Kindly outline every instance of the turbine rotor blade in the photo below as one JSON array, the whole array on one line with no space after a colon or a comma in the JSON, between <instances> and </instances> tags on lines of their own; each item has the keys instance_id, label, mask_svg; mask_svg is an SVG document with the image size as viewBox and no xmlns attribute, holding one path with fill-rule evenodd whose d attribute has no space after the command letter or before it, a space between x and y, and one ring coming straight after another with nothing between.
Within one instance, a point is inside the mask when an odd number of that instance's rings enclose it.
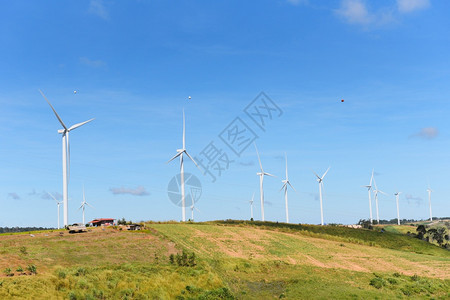
<instances>
[{"instance_id":1,"label":"turbine rotor blade","mask_svg":"<svg viewBox=\"0 0 450 300\"><path fill-rule=\"evenodd\" d=\"M263 175L271 176L272 177L276 177L276 176L269 173L264 172Z\"/></svg>"},{"instance_id":2,"label":"turbine rotor blade","mask_svg":"<svg viewBox=\"0 0 450 300\"><path fill-rule=\"evenodd\" d=\"M321 180L321 179L318 174L313 171L314 170L311 170L315 175L317 178L317 179Z\"/></svg>"},{"instance_id":3,"label":"turbine rotor blade","mask_svg":"<svg viewBox=\"0 0 450 300\"><path fill-rule=\"evenodd\" d=\"M199 167L195 160L190 156L188 152L185 151L185 153L191 160L196 166L198 169Z\"/></svg>"},{"instance_id":4,"label":"turbine rotor blade","mask_svg":"<svg viewBox=\"0 0 450 300\"><path fill-rule=\"evenodd\" d=\"M296 190L288 180L287 184L288 182L289 186L291 186L292 189L296 192L298 192Z\"/></svg>"},{"instance_id":5,"label":"turbine rotor blade","mask_svg":"<svg viewBox=\"0 0 450 300\"><path fill-rule=\"evenodd\" d=\"M324 178L327 174L330 169L330 167L328 167L328 168L321 178L323 181Z\"/></svg>"},{"instance_id":6,"label":"turbine rotor blade","mask_svg":"<svg viewBox=\"0 0 450 300\"><path fill-rule=\"evenodd\" d=\"M168 161L165 163L169 163L170 162L181 155L183 152L180 152L178 153L174 156Z\"/></svg>"},{"instance_id":7,"label":"turbine rotor blade","mask_svg":"<svg viewBox=\"0 0 450 300\"><path fill-rule=\"evenodd\" d=\"M183 140L182 138L183 144L183 149L185 149L185 117L184 108L183 110Z\"/></svg>"},{"instance_id":8,"label":"turbine rotor blade","mask_svg":"<svg viewBox=\"0 0 450 300\"><path fill-rule=\"evenodd\" d=\"M256 143L254 143L254 144L256 151L260 167L261 171L262 173L263 171L262 164L260 158L257 147L256 148Z\"/></svg>"},{"instance_id":9,"label":"turbine rotor blade","mask_svg":"<svg viewBox=\"0 0 450 300\"><path fill-rule=\"evenodd\" d=\"M55 109L53 107L50 102L41 90L39 88L39 91L46 101L50 106L54 113L57 118L61 124L64 128L66 130L68 130L66 126L60 117L57 113Z\"/></svg>"},{"instance_id":10,"label":"turbine rotor blade","mask_svg":"<svg viewBox=\"0 0 450 300\"><path fill-rule=\"evenodd\" d=\"M93 119L90 119L86 121L79 123L76 124L70 127L68 130L69 131L73 130L81 126L94 120L96 118L91 118Z\"/></svg>"}]
</instances>

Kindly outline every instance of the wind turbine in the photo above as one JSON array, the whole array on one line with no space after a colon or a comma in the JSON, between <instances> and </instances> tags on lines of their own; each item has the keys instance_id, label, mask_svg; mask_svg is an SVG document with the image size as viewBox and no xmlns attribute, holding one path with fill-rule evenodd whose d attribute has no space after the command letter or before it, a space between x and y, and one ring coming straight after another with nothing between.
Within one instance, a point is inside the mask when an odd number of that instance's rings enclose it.
<instances>
[{"instance_id":1,"label":"wind turbine","mask_svg":"<svg viewBox=\"0 0 450 300\"><path fill-rule=\"evenodd\" d=\"M398 225L400 225L399 209L399 196L401 193L402 192L398 192L394 193L394 194L396 198L397 211L397 215Z\"/></svg>"},{"instance_id":2,"label":"wind turbine","mask_svg":"<svg viewBox=\"0 0 450 300\"><path fill-rule=\"evenodd\" d=\"M264 198L263 183L263 179L265 175L273 177L276 177L270 173L264 172L259 155L255 142L254 144L258 158L261 171L256 173L260 178L260 195L261 207L261 211L262 221L265 221L264 212Z\"/></svg>"},{"instance_id":3,"label":"wind turbine","mask_svg":"<svg viewBox=\"0 0 450 300\"><path fill-rule=\"evenodd\" d=\"M287 196L288 185L295 191L296 191L294 187L291 184L288 178L288 171L287 160L287 156L285 152L286 166L286 179L284 180L282 180L283 185L280 191L284 189L285 200L286 218L286 223L289 223L288 202L288 194Z\"/></svg>"},{"instance_id":4,"label":"wind turbine","mask_svg":"<svg viewBox=\"0 0 450 300\"><path fill-rule=\"evenodd\" d=\"M428 191L429 205L430 221L434 220L432 218L431 198L431 192L433 192L429 186L428 185L427 193Z\"/></svg>"},{"instance_id":5,"label":"wind turbine","mask_svg":"<svg viewBox=\"0 0 450 300\"><path fill-rule=\"evenodd\" d=\"M375 179L373 177L373 180L375 188L373 191L375 196L376 207L377 219L377 224L379 224L379 218L378 201L378 193L380 193L386 195L387 195L386 193L378 189L376 183Z\"/></svg>"},{"instance_id":6,"label":"wind turbine","mask_svg":"<svg viewBox=\"0 0 450 300\"><path fill-rule=\"evenodd\" d=\"M196 208L193 201L191 207L190 205L191 213L191 221L194 222L194 210L197 210L199 212L201 211L197 209L197 206Z\"/></svg>"},{"instance_id":7,"label":"wind turbine","mask_svg":"<svg viewBox=\"0 0 450 300\"><path fill-rule=\"evenodd\" d=\"M316 175L318 183L319 183L319 192L320 200L321 218L321 225L324 225L323 216L323 209L322 200L322 196L323 180L326 175L328 172L330 168L329 166L328 168L324 174L320 178L314 171L312 172Z\"/></svg>"},{"instance_id":8,"label":"wind turbine","mask_svg":"<svg viewBox=\"0 0 450 300\"><path fill-rule=\"evenodd\" d=\"M86 205L92 208L94 208L88 203L87 202L85 198L85 194L84 185L83 187L83 202L82 202L80 207L78 208L81 209L82 209L82 220L83 224L87 224L85 222L85 207Z\"/></svg>"},{"instance_id":9,"label":"wind turbine","mask_svg":"<svg viewBox=\"0 0 450 300\"><path fill-rule=\"evenodd\" d=\"M372 210L371 195L372 184L374 172L374 170L372 170L372 173L369 185L364 186L362 187L366 187L368 190L369 201L370 217L370 223L373 224Z\"/></svg>"},{"instance_id":10,"label":"wind turbine","mask_svg":"<svg viewBox=\"0 0 450 300\"><path fill-rule=\"evenodd\" d=\"M186 149L185 140L185 119L184 108L183 111L183 126L182 149L177 149L177 154L173 157L166 163L168 163L175 159L175 158L180 157L180 173L182 204L182 221L184 222L186 221L185 210L185 192L184 175L184 171L183 154L187 154L185 155L198 167L197 163L195 161L188 153ZM191 200L194 201L194 199Z\"/></svg>"},{"instance_id":11,"label":"wind turbine","mask_svg":"<svg viewBox=\"0 0 450 300\"><path fill-rule=\"evenodd\" d=\"M252 199L249 201L251 210L251 220L253 220L253 206L255 191L252 196Z\"/></svg>"},{"instance_id":12,"label":"wind turbine","mask_svg":"<svg viewBox=\"0 0 450 300\"><path fill-rule=\"evenodd\" d=\"M68 185L70 173L70 151L69 136L69 132L85 124L94 120L94 118L71 126L72 127L67 127L62 120L47 98L41 90L38 90L50 106L59 122L63 127L63 129L58 130L58 134L62 134L62 154L63 176L63 210L64 226L68 226Z\"/></svg>"},{"instance_id":13,"label":"wind turbine","mask_svg":"<svg viewBox=\"0 0 450 300\"><path fill-rule=\"evenodd\" d=\"M60 204L64 203L62 201L58 201L53 195L48 192L47 193L50 197L54 199L57 205L58 226L57 228L60 229Z\"/></svg>"}]
</instances>

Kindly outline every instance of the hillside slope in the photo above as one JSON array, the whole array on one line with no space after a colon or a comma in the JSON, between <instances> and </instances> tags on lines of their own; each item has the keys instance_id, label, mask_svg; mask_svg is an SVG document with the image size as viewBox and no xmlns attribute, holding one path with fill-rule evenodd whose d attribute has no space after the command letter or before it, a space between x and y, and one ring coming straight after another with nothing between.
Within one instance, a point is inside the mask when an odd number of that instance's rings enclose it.
<instances>
[{"instance_id":1,"label":"hillside slope","mask_svg":"<svg viewBox=\"0 0 450 300\"><path fill-rule=\"evenodd\" d=\"M356 229L267 223L230 222L146 224L147 230L140 232L128 232L111 229L104 230L96 229L87 233L70 235L65 232L52 231L39 233L32 237L28 234L14 235L0 235L0 270L12 269L9 273L3 272L0 278L0 298L17 298L30 299L43 297L61 299L268 299L283 297L288 299L371 298L394 298L411 297L443 299L450 297L450 252L418 240L398 234L380 233ZM195 263L190 266L178 266L176 261L172 264L169 259L170 255L181 254L183 249L191 256L195 252ZM38 274L24 275L29 271L17 272L18 266L24 267L35 264Z\"/></svg>"}]
</instances>

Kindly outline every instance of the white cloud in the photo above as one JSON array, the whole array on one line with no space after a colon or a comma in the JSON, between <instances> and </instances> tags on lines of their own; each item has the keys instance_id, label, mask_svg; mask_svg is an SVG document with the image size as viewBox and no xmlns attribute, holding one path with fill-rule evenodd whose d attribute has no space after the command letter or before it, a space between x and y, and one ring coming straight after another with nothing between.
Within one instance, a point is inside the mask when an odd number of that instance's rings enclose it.
<instances>
[{"instance_id":1,"label":"white cloud","mask_svg":"<svg viewBox=\"0 0 450 300\"><path fill-rule=\"evenodd\" d=\"M142 196L149 195L149 194L145 189L144 187L140 186L138 186L138 187L134 189L130 188L126 188L122 187L118 188L110 188L110 191L115 195L123 194L127 194L135 196Z\"/></svg>"},{"instance_id":2,"label":"white cloud","mask_svg":"<svg viewBox=\"0 0 450 300\"><path fill-rule=\"evenodd\" d=\"M86 57L80 57L80 61L81 63L91 67L101 67L106 65L106 63L104 61L100 60L92 60Z\"/></svg>"},{"instance_id":3,"label":"white cloud","mask_svg":"<svg viewBox=\"0 0 450 300\"><path fill-rule=\"evenodd\" d=\"M373 22L374 20L373 16L369 12L364 2L360 0L343 0L339 9L336 10L336 13L340 16L345 19L346 22L354 24L368 24Z\"/></svg>"},{"instance_id":4,"label":"white cloud","mask_svg":"<svg viewBox=\"0 0 450 300\"><path fill-rule=\"evenodd\" d=\"M8 197L9 197L15 200L20 200L21 198L17 193L13 192L12 193L8 193Z\"/></svg>"},{"instance_id":5,"label":"white cloud","mask_svg":"<svg viewBox=\"0 0 450 300\"><path fill-rule=\"evenodd\" d=\"M91 0L89 6L88 12L92 14L94 14L100 17L105 20L108 20L109 18L109 14L102 0Z\"/></svg>"},{"instance_id":6,"label":"white cloud","mask_svg":"<svg viewBox=\"0 0 450 300\"><path fill-rule=\"evenodd\" d=\"M397 5L399 12L404 13L408 13L419 10L427 8L430 4L429 0L397 0Z\"/></svg>"},{"instance_id":7,"label":"white cloud","mask_svg":"<svg viewBox=\"0 0 450 300\"><path fill-rule=\"evenodd\" d=\"M439 133L439 131L437 128L433 127L426 127L424 128L423 128L418 132L410 136L411 137L416 137L429 140L433 139L437 137Z\"/></svg>"}]
</instances>

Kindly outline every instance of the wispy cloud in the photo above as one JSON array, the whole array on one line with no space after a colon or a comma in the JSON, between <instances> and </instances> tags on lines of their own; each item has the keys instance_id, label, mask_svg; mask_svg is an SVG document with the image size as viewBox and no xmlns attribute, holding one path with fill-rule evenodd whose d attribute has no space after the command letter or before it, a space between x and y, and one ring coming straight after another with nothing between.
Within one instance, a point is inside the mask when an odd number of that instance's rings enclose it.
<instances>
[{"instance_id":1,"label":"wispy cloud","mask_svg":"<svg viewBox=\"0 0 450 300\"><path fill-rule=\"evenodd\" d=\"M437 128L433 127L426 127L424 128L423 128L418 132L414 134L410 135L410 138L414 138L415 137L424 139L429 140L436 138L439 134L439 130Z\"/></svg>"},{"instance_id":2,"label":"wispy cloud","mask_svg":"<svg viewBox=\"0 0 450 300\"><path fill-rule=\"evenodd\" d=\"M49 200L53 200L53 199L49 194L48 192L44 191L40 194L41 199ZM53 195L56 199L60 201L60 200L64 199L63 198L62 194L61 194L57 192L52 192L51 195Z\"/></svg>"},{"instance_id":3,"label":"wispy cloud","mask_svg":"<svg viewBox=\"0 0 450 300\"><path fill-rule=\"evenodd\" d=\"M21 198L17 193L13 192L12 193L8 193L8 197L13 199L16 200L20 200Z\"/></svg>"},{"instance_id":4,"label":"wispy cloud","mask_svg":"<svg viewBox=\"0 0 450 300\"><path fill-rule=\"evenodd\" d=\"M423 202L423 198L419 197L416 197L411 194L405 194L405 197L408 202L409 205L411 202L415 202L416 205L418 205Z\"/></svg>"},{"instance_id":5,"label":"wispy cloud","mask_svg":"<svg viewBox=\"0 0 450 300\"><path fill-rule=\"evenodd\" d=\"M127 194L135 196L142 196L149 195L149 194L144 187L140 186L136 187L138 188L126 188L122 187L118 188L110 188L110 191L115 195L123 194Z\"/></svg>"},{"instance_id":6,"label":"wispy cloud","mask_svg":"<svg viewBox=\"0 0 450 300\"><path fill-rule=\"evenodd\" d=\"M428 8L430 4L429 0L397 0L397 7L400 13L407 13Z\"/></svg>"},{"instance_id":7,"label":"wispy cloud","mask_svg":"<svg viewBox=\"0 0 450 300\"><path fill-rule=\"evenodd\" d=\"M336 14L343 18L347 22L353 24L361 24L366 25L371 23L374 21L374 17L370 14L366 5L363 1L359 0L343 0L339 9L335 10Z\"/></svg>"},{"instance_id":8,"label":"wispy cloud","mask_svg":"<svg viewBox=\"0 0 450 300\"><path fill-rule=\"evenodd\" d=\"M79 59L82 64L92 67L102 67L106 65L106 63L104 61L100 60L92 60L86 57L80 57L80 59Z\"/></svg>"},{"instance_id":9,"label":"wispy cloud","mask_svg":"<svg viewBox=\"0 0 450 300\"><path fill-rule=\"evenodd\" d=\"M256 164L252 161L247 161L249 162L239 162L237 163L241 166L253 166Z\"/></svg>"},{"instance_id":10,"label":"wispy cloud","mask_svg":"<svg viewBox=\"0 0 450 300\"><path fill-rule=\"evenodd\" d=\"M105 20L108 20L109 18L109 14L102 0L91 0L89 4L89 8L88 11L91 15L92 14L96 15Z\"/></svg>"}]
</instances>

